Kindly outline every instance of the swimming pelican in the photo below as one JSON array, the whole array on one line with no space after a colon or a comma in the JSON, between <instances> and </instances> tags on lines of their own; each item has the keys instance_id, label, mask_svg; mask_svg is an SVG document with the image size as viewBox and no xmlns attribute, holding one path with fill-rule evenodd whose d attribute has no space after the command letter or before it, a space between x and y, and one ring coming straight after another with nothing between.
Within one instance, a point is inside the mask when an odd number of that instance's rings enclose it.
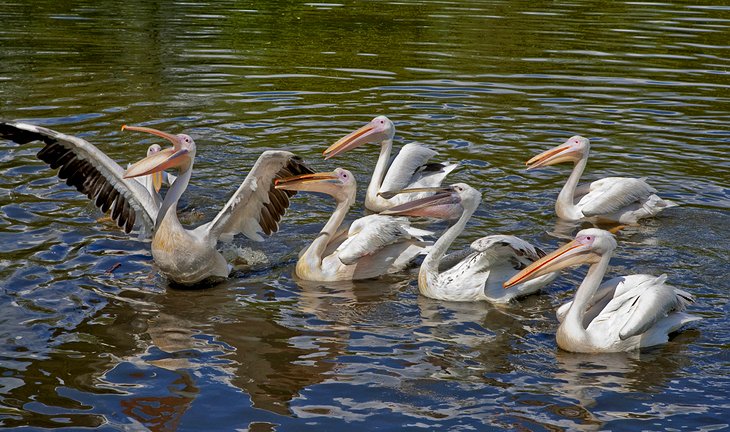
<instances>
[{"instance_id":1,"label":"swimming pelican","mask_svg":"<svg viewBox=\"0 0 730 432\"><path fill-rule=\"evenodd\" d=\"M509 235L491 235L475 240L467 250L446 255L448 249L454 241L463 231L470 218L481 202L481 194L475 189L465 183L457 183L445 188L429 188L413 192L436 192L436 194L394 207L381 214L420 216L445 219L452 219L455 214L459 214L458 219L433 245L421 265L418 280L419 291L425 296L440 300L455 301L477 301L484 300L495 303L506 303L515 298L532 294L554 279L558 274L549 274L507 290L503 289L503 282L545 254L527 242L517 237Z\"/></svg>"},{"instance_id":2,"label":"swimming pelican","mask_svg":"<svg viewBox=\"0 0 730 432\"><path fill-rule=\"evenodd\" d=\"M136 177L135 179L139 181L151 196L156 207L161 207L162 199L159 193L163 184L165 184L169 187L177 177L164 171L160 171L146 176ZM153 144L148 147L147 156L149 156L162 150L161 146L158 144ZM132 165L130 164L128 168Z\"/></svg>"},{"instance_id":3,"label":"swimming pelican","mask_svg":"<svg viewBox=\"0 0 730 432\"><path fill-rule=\"evenodd\" d=\"M668 342L668 334L678 329L683 325L700 318L683 312L687 305L695 301L690 294L666 284L666 274L658 277L644 274L617 277L600 284L617 244L612 234L600 229L592 228L579 231L574 240L530 265L503 285L508 288L546 273L586 263L591 265L585 278L577 290L573 301L558 309L558 317L561 322L556 335L558 346L566 351L587 353L628 351Z\"/></svg>"},{"instance_id":4,"label":"swimming pelican","mask_svg":"<svg viewBox=\"0 0 730 432\"><path fill-rule=\"evenodd\" d=\"M170 174L165 171L161 171L148 175L134 178L145 188L145 190L149 193L155 207L160 208L162 201L162 199L159 193L163 184L170 186L176 177L174 175ZM147 156L149 156L162 150L161 146L157 144L153 144L148 147ZM111 221L111 215L106 215L96 221L98 222L105 221ZM129 163L128 168L132 165Z\"/></svg>"},{"instance_id":5,"label":"swimming pelican","mask_svg":"<svg viewBox=\"0 0 730 432\"><path fill-rule=\"evenodd\" d=\"M127 232L131 231L136 221L153 234L151 250L157 266L168 279L181 284L193 284L209 278L223 278L229 275L229 267L222 255L215 249L218 240L228 240L238 232L255 241L263 240L262 234L270 234L278 230L278 223L289 204L289 197L294 193L276 190L273 185L274 178L311 172L296 155L282 151L268 151L263 153L239 188L213 220L192 230L185 229L178 220L176 212L177 202L189 183L196 149L193 139L185 134L174 135L144 127L123 126L123 129L150 133L172 141L173 148L155 152L133 165L126 171L102 152L85 140L41 127L22 123L0 122L0 136L22 144L40 140L46 145L36 156L54 168L59 168L58 177L88 196L104 212L111 209L112 219ZM150 192L134 177L152 174L169 168L178 168L180 172L160 204L156 204Z\"/></svg>"},{"instance_id":6,"label":"swimming pelican","mask_svg":"<svg viewBox=\"0 0 730 432\"><path fill-rule=\"evenodd\" d=\"M398 194L389 199L379 194L421 187L439 187L444 178L459 165L455 164L443 163L431 163L427 162L438 153L430 149L414 143L406 144L392 161L390 157L395 133L395 125L385 116L377 116L366 125L347 135L333 144L323 152L326 159L368 143L380 143L381 147L380 155L366 192L365 207L369 210L378 213L396 205L428 195L426 194Z\"/></svg>"},{"instance_id":7,"label":"swimming pelican","mask_svg":"<svg viewBox=\"0 0 730 432\"><path fill-rule=\"evenodd\" d=\"M653 216L666 208L677 206L673 202L660 198L655 194L656 190L647 183L645 178L607 177L578 187L580 178L586 166L590 149L590 141L586 138L576 135L560 145L544 152L527 161L528 170L564 162L574 162L574 168L556 201L555 208L558 217L566 220L575 221L585 218L592 218L597 220L624 223L635 223L640 219Z\"/></svg>"},{"instance_id":8,"label":"swimming pelican","mask_svg":"<svg viewBox=\"0 0 730 432\"><path fill-rule=\"evenodd\" d=\"M333 197L337 203L336 209L315 240L300 255L294 271L299 278L312 281L337 281L373 278L385 274L401 271L429 246L422 238L433 233L411 227L406 218L377 215L370 215L356 220L347 228L338 231L350 207L355 203L356 189L356 181L351 172L337 167L333 172L309 174L277 179L275 183L277 189L292 191L304 191L324 193Z\"/></svg>"}]
</instances>

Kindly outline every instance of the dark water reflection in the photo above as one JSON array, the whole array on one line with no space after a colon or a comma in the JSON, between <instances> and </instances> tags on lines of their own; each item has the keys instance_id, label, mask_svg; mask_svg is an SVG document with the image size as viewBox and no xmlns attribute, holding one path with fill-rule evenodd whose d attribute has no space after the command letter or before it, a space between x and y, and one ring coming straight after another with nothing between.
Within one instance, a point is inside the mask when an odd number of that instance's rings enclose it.
<instances>
[{"instance_id":1,"label":"dark water reflection","mask_svg":"<svg viewBox=\"0 0 730 432\"><path fill-rule=\"evenodd\" d=\"M125 430L371 430L520 428L530 430L691 430L727 427L729 374L727 317L730 207L728 36L730 9L720 2L528 2L524 1L300 3L292 2L75 1L11 1L0 6L0 117L34 122L89 139L122 164L138 159L148 142L118 131L121 124L143 124L195 136L199 151L193 181L183 203L182 219L194 225L213 216L264 148L285 148L299 153L319 170L341 165L357 173L362 195L377 154L373 147L324 163L320 152L335 139L380 113L395 120L397 146L414 141L426 143L447 159L463 161L453 178L482 188L485 199L458 246L490 233L514 233L550 249L580 226L556 223L552 206L568 167L525 173L523 163L530 155L578 133L591 138L594 150L585 178L609 175L648 176L661 194L682 204L662 217L622 231L610 274L666 273L673 284L698 296L692 311L705 319L666 345L639 353L589 356L564 353L556 349L554 307L570 297L584 270L563 275L546 293L507 307L437 302L417 295L414 272L380 280L331 285L304 283L291 278L297 251L313 238L333 204L316 195L297 195L282 231L262 245L238 241L227 253L261 258L253 271L238 270L228 282L202 291L173 289L156 273L147 242L119 232L84 198L61 182L35 156L39 146L0 143L0 425L14 427Z\"/></svg>"}]
</instances>

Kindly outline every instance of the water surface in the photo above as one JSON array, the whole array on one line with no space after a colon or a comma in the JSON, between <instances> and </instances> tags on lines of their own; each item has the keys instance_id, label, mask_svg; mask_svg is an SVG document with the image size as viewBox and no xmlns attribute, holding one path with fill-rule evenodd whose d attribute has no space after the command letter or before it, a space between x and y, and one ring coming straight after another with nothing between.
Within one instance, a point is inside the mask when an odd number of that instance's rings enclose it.
<instances>
[{"instance_id":1,"label":"water surface","mask_svg":"<svg viewBox=\"0 0 730 432\"><path fill-rule=\"evenodd\" d=\"M236 271L227 282L204 290L177 290L155 271L147 242L102 221L100 212L34 157L40 146L0 142L0 310L0 426L54 428L100 427L106 430L405 430L519 428L530 430L711 430L728 427L728 262L730 258L730 149L729 8L721 2L422 1L349 3L144 1L8 1L0 7L0 117L27 121L86 138L122 164L138 160L152 139L120 131L121 124L141 124L194 136L198 147L194 178L179 210L191 226L213 217L264 149L283 148L301 154L317 171L342 166L357 174L361 198L378 154L374 145L325 162L320 152L336 139L379 114L387 114L397 125L396 145L420 141L463 166L450 180L467 182L483 191L484 201L455 247L492 233L514 233L549 250L562 244L558 232L573 234L576 228L557 225L553 202L567 175L568 166L525 172L525 159L578 133L591 138L593 151L585 179L616 175L648 177L661 195L682 204L660 217L623 230L609 274L666 273L672 284L698 297L690 311L704 318L666 345L637 353L587 356L556 349L554 308L569 298L586 270L567 272L544 292L507 307L439 302L419 296L413 270L404 274L351 284L301 283L291 275L297 252L311 240L334 207L330 199L310 194L297 194L279 234L261 245L237 239L233 252L266 258L252 271ZM364 214L359 204L350 218Z\"/></svg>"}]
</instances>

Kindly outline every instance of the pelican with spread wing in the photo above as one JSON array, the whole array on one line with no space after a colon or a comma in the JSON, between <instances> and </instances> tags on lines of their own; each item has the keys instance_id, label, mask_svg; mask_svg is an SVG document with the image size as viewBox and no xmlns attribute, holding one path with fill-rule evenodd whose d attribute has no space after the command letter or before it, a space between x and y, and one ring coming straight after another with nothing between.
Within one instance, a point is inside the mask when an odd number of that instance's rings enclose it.
<instances>
[{"instance_id":1,"label":"pelican with spread wing","mask_svg":"<svg viewBox=\"0 0 730 432\"><path fill-rule=\"evenodd\" d=\"M123 129L149 133L167 139L174 147L154 152L125 170L93 145L82 139L30 124L0 121L0 136L22 144L41 140L45 145L36 156L54 168L59 168L58 177L88 196L103 211L111 210L111 218L128 233L138 221L147 232L152 232L152 255L161 272L169 279L180 284L194 284L210 278L226 278L229 273L229 266L216 247L219 240L229 240L234 235L240 233L253 240L263 241L262 233L268 235L278 230L278 224L286 210L292 192L274 189L273 179L311 172L296 155L283 151L266 151L259 158L245 180L216 217L210 222L191 230L184 228L177 218L177 203L190 181L196 148L193 138L184 134L175 135L144 127L123 126ZM152 174L177 167L179 173L162 201L156 201L151 191L135 178Z\"/></svg>"},{"instance_id":2,"label":"pelican with spread wing","mask_svg":"<svg viewBox=\"0 0 730 432\"><path fill-rule=\"evenodd\" d=\"M492 235L480 238L472 243L469 249L446 255L447 250L464 229L467 223L481 202L481 194L475 189L465 183L458 183L445 188L428 188L421 190L404 190L403 193L418 192L430 192L432 195L394 207L380 214L416 216L444 219L458 219L433 245L424 260L419 271L418 284L420 292L424 295L435 299L453 301L477 301L484 300L494 303L506 303L515 298L525 296L536 292L556 277L557 273L552 273L505 291L502 286L503 282L533 262L544 256L544 252L534 247L530 243L512 235Z\"/></svg>"},{"instance_id":3,"label":"pelican with spread wing","mask_svg":"<svg viewBox=\"0 0 730 432\"><path fill-rule=\"evenodd\" d=\"M655 194L656 190L648 184L644 178L607 177L578 187L578 183L587 163L590 150L589 139L576 135L557 147L546 151L526 161L527 170L565 162L574 162L574 169L558 196L555 207L558 218L575 221L586 218L601 221L625 223L635 223L640 219L654 216L666 208L676 206L673 202L661 198Z\"/></svg>"},{"instance_id":4,"label":"pelican with spread wing","mask_svg":"<svg viewBox=\"0 0 730 432\"><path fill-rule=\"evenodd\" d=\"M612 233L599 229L593 228L579 231L574 240L530 265L505 283L504 287L508 289L516 284L524 283L547 273L583 264L591 264L588 272L575 294L574 300L560 307L557 314L561 323L556 334L558 346L566 351L587 353L600 352L621 352L661 344L668 341L668 335L689 322L700 319L684 312L686 306L695 301L689 293L666 284L666 274L658 277L644 274L618 277L601 283L617 244Z\"/></svg>"},{"instance_id":5,"label":"pelican with spread wing","mask_svg":"<svg viewBox=\"0 0 730 432\"><path fill-rule=\"evenodd\" d=\"M395 125L385 116L378 116L364 126L340 139L324 151L326 159L368 143L380 143L381 149L379 157L366 193L365 206L368 210L378 213L399 204L428 195L423 193L401 194L386 198L384 194L405 189L440 186L444 178L459 165L444 163L429 163L430 159L438 153L428 148L414 143L406 144L394 159L390 157L393 145L393 139L395 135Z\"/></svg>"},{"instance_id":6,"label":"pelican with spread wing","mask_svg":"<svg viewBox=\"0 0 730 432\"><path fill-rule=\"evenodd\" d=\"M406 218L378 215L370 215L356 220L348 227L340 228L356 196L356 180L350 171L338 168L331 172L308 174L279 179L275 182L277 190L318 192L332 196L336 201L337 205L332 215L314 241L300 255L294 271L299 278L312 281L334 281L366 279L400 271L407 267L416 257L424 252L429 244L422 239L433 233L411 227Z\"/></svg>"}]
</instances>

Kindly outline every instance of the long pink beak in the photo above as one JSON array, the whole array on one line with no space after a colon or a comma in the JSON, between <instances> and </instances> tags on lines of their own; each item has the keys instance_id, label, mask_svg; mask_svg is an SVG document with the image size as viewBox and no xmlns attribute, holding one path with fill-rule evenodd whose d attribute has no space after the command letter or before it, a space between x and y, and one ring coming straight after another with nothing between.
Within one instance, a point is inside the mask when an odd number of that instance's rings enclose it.
<instances>
[{"instance_id":1,"label":"long pink beak","mask_svg":"<svg viewBox=\"0 0 730 432\"><path fill-rule=\"evenodd\" d=\"M397 194L425 192L435 192L435 194L427 197L418 199L402 204L393 207L380 213L384 215L395 215L434 218L448 220L458 219L461 215L463 210L459 196L450 188L440 188L419 188L405 189L396 193L381 194L387 198L389 198Z\"/></svg>"},{"instance_id":2,"label":"long pink beak","mask_svg":"<svg viewBox=\"0 0 730 432\"><path fill-rule=\"evenodd\" d=\"M177 136L151 128L123 125L121 130L128 130L149 133L167 139L173 144L173 148L164 149L152 154L137 162L127 169L123 178L132 178L156 173L171 168L183 166L190 162L189 150L181 148L181 144Z\"/></svg>"},{"instance_id":3,"label":"long pink beak","mask_svg":"<svg viewBox=\"0 0 730 432\"><path fill-rule=\"evenodd\" d=\"M374 133L374 128L370 123L360 128L343 137L326 149L323 153L326 160L339 154L355 148L366 143L370 142L370 136Z\"/></svg>"}]
</instances>

